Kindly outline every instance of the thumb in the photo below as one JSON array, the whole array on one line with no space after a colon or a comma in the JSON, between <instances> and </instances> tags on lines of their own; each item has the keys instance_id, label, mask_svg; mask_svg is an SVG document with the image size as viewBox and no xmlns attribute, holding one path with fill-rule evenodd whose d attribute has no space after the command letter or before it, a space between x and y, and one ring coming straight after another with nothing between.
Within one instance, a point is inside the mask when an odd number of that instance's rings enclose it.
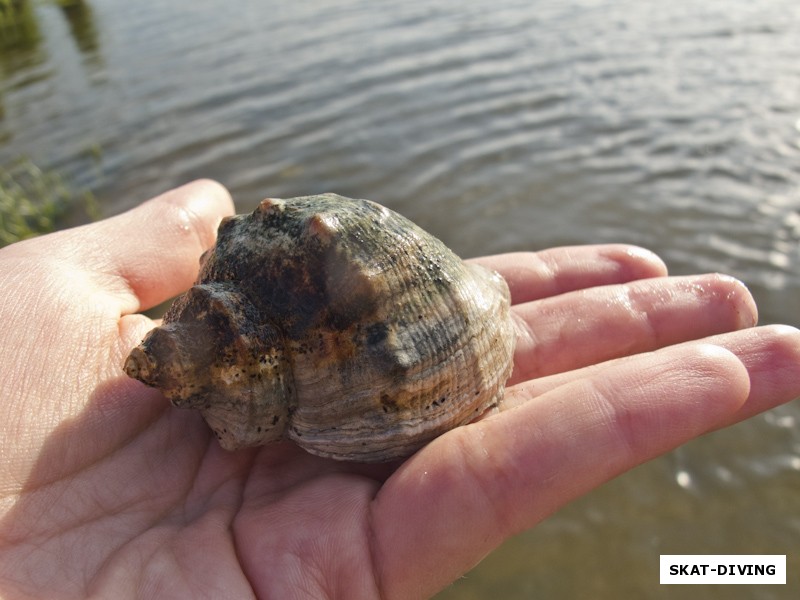
<instances>
[{"instance_id":1,"label":"thumb","mask_svg":"<svg viewBox=\"0 0 800 600\"><path fill-rule=\"evenodd\" d=\"M215 243L217 229L222 217L233 213L234 207L229 193L221 184L208 180L198 180L165 193L127 212L88 227L97 227L92 232L93 242L108 248L102 253L89 253L94 260L102 255L101 264L88 265L90 270L114 278L113 282L103 281L102 286L120 300L121 314L129 314L150 308L176 295L191 286L198 275L200 255Z\"/></svg>"}]
</instances>

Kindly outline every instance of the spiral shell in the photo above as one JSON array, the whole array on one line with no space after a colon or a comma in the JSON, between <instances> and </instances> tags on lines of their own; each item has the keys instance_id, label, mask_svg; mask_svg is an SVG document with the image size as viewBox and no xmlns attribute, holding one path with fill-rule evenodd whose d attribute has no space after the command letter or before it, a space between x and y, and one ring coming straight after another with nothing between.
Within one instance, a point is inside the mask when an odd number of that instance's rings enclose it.
<instances>
[{"instance_id":1,"label":"spiral shell","mask_svg":"<svg viewBox=\"0 0 800 600\"><path fill-rule=\"evenodd\" d=\"M220 224L216 246L201 256L201 271L195 286L175 301L162 322L128 356L124 366L126 374L160 390L177 407L198 409L225 448L231 450L289 438L311 453L336 459L372 462L407 456L447 430L472 421L501 400L511 370L515 338L510 312L508 286L499 274L477 265L463 262L441 242L405 218L376 203L326 194L285 200L267 199L251 214L227 218Z\"/></svg>"}]
</instances>

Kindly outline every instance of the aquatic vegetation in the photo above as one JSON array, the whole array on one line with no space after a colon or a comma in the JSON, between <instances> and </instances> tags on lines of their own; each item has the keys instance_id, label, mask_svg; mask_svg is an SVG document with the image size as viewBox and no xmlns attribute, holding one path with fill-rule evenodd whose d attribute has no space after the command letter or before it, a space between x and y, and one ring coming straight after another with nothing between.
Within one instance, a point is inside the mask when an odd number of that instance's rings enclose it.
<instances>
[{"instance_id":1,"label":"aquatic vegetation","mask_svg":"<svg viewBox=\"0 0 800 600\"><path fill-rule=\"evenodd\" d=\"M100 216L99 207L95 198L90 192L77 190L55 171L41 169L26 157L16 161L8 167L0 167L0 247L27 238L53 231L66 224L70 217L76 218L82 210L84 218L95 220Z\"/></svg>"}]
</instances>

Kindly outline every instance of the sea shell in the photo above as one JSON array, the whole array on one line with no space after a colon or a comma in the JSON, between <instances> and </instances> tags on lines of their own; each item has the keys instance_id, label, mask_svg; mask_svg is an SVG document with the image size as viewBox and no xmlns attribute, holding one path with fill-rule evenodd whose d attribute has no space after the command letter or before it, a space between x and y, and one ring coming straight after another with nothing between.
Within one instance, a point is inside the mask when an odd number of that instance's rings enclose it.
<instances>
[{"instance_id":1,"label":"sea shell","mask_svg":"<svg viewBox=\"0 0 800 600\"><path fill-rule=\"evenodd\" d=\"M376 203L326 194L284 200L267 198L252 214L225 218L219 228L217 244L201 256L201 271L195 286L174 302L160 326L152 330L128 357L123 368L128 375L158 389L177 407L199 409L224 448L231 450L289 438L311 453L336 459L374 462L407 456L447 430L472 421L500 401L511 370L515 338L510 312L508 286L498 273L461 260L440 241L400 215Z\"/></svg>"}]
</instances>

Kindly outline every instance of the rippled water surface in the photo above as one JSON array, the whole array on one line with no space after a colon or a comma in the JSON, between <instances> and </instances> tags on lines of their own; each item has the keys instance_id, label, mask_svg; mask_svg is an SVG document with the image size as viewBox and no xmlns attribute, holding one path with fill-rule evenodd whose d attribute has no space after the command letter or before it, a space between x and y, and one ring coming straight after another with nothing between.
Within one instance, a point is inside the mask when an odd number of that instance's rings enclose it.
<instances>
[{"instance_id":1,"label":"rippled water surface","mask_svg":"<svg viewBox=\"0 0 800 600\"><path fill-rule=\"evenodd\" d=\"M68 9L33 3L24 37L0 49L0 163L24 154L93 190L109 215L194 177L214 177L230 188L242 212L263 198L329 191L379 200L433 231L463 256L591 242L624 241L648 246L662 255L674 273L720 270L744 279L758 298L762 322L800 323L800 5L794 0L636 1L417 1L318 0L305 2L189 0L127 2L87 0ZM710 435L611 483L502 547L441 598L561 598L678 597L675 588L657 586L659 553L788 553L793 585L755 589L745 586L678 590L683 598L796 598L800 591L800 407L795 403L726 431Z\"/></svg>"}]
</instances>

